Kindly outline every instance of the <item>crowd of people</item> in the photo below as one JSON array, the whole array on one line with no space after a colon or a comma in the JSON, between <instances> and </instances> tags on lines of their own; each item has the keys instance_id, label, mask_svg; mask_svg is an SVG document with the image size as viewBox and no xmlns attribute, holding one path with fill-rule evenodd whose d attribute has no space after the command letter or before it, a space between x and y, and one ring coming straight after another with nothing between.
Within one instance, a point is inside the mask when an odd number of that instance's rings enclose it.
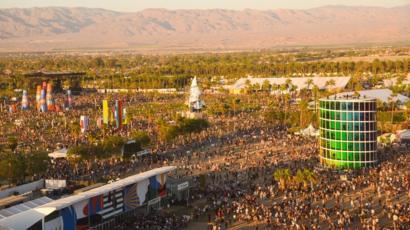
<instances>
[{"instance_id":1,"label":"crowd of people","mask_svg":"<svg viewBox=\"0 0 410 230\"><path fill-rule=\"evenodd\" d=\"M171 142L156 140L152 146L152 154L125 161L118 158L96 159L73 163L65 159L55 160L47 171L47 177L71 180L105 181L112 180L165 165L174 165L178 168L171 176L177 179L192 179L191 189L195 191L186 198L189 202L187 213L181 214L159 212L155 214L130 217L115 229L172 229L189 228L195 223L202 223L210 229L220 229L250 227L265 229L291 228L300 229L342 229L351 228L382 229L380 228L410 229L410 157L408 149L387 149L379 153L380 163L373 168L354 171L341 171L322 167L318 159L318 147L316 138L298 136L290 133L284 126L267 126L262 123L260 117L244 112L239 112L233 116L223 115L209 117L212 125L209 129L186 136L179 136ZM56 149L56 143L69 147L90 141L88 136L70 130L70 124L79 120L80 115L87 115L91 118L96 118L101 115L100 102L105 96L99 94L75 97L76 108L59 114L27 111L17 111L13 113L1 113L0 122L3 133L17 133L19 141L47 151ZM112 128L100 133L95 124L91 124L89 133L98 132L101 137L115 133L125 138L130 136L132 129L141 129L153 136L157 131L155 125L155 117L145 117L141 114L134 114L128 129L118 130ZM314 172L315 180L305 187L291 179L283 189L273 175L277 169L290 169L291 175L295 175L298 169L308 169ZM149 102L164 103L181 100L180 96L167 96L155 95L148 97L140 95L124 95L121 100L127 101L126 105L130 108ZM159 111L157 116L167 119L172 119L168 111ZM21 125L13 125L17 120L21 120ZM172 213L172 206L168 211Z\"/></svg>"}]
</instances>

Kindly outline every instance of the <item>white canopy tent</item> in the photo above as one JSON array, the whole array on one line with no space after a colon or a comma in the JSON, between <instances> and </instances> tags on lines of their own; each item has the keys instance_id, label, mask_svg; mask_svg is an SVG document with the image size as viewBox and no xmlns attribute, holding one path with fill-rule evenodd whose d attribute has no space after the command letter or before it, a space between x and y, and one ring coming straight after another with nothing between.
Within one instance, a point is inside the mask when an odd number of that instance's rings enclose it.
<instances>
[{"instance_id":1,"label":"white canopy tent","mask_svg":"<svg viewBox=\"0 0 410 230\"><path fill-rule=\"evenodd\" d=\"M252 85L257 84L261 87L265 81L272 85L281 85L286 84L288 80L292 85L296 86L296 90L300 90L306 88L312 89L315 84L319 89L323 90L328 89L341 89L346 87L351 78L347 76L327 77L314 76L312 77L290 77L292 78L284 77L260 78L252 77L248 76L247 78L240 78L232 85L227 86L228 89L245 89L248 81ZM329 82L334 82L334 85L330 85ZM310 82L311 80L311 84L307 84Z\"/></svg>"},{"instance_id":2,"label":"white canopy tent","mask_svg":"<svg viewBox=\"0 0 410 230\"><path fill-rule=\"evenodd\" d=\"M400 130L397 135L398 135L399 139L402 140L410 140L410 130L406 129L408 130Z\"/></svg>"},{"instance_id":3,"label":"white canopy tent","mask_svg":"<svg viewBox=\"0 0 410 230\"><path fill-rule=\"evenodd\" d=\"M306 129L303 129L296 133L296 134L306 136L319 136L319 130L315 129L311 123Z\"/></svg>"},{"instance_id":4,"label":"white canopy tent","mask_svg":"<svg viewBox=\"0 0 410 230\"><path fill-rule=\"evenodd\" d=\"M54 159L61 158L67 158L67 154L68 150L65 148L61 148L63 149L60 149L48 154L49 157Z\"/></svg>"},{"instance_id":5,"label":"white canopy tent","mask_svg":"<svg viewBox=\"0 0 410 230\"><path fill-rule=\"evenodd\" d=\"M29 201L19 204L0 210L0 219L3 219L17 214L30 209L43 205L52 201L54 201L53 200L45 196Z\"/></svg>"}]
</instances>

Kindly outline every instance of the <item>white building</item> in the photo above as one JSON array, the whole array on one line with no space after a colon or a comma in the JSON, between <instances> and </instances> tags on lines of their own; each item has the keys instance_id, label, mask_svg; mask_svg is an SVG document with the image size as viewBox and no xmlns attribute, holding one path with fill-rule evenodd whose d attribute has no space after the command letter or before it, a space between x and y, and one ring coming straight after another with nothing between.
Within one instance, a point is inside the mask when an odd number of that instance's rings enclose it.
<instances>
[{"instance_id":1,"label":"white building","mask_svg":"<svg viewBox=\"0 0 410 230\"><path fill-rule=\"evenodd\" d=\"M394 78L384 79L383 82L385 87L391 87L397 84L398 80L398 78L396 77ZM410 74L408 74L406 78L405 77L401 83L405 85L409 85L410 83Z\"/></svg>"},{"instance_id":2,"label":"white building","mask_svg":"<svg viewBox=\"0 0 410 230\"><path fill-rule=\"evenodd\" d=\"M316 76L314 77L290 77L292 78L285 77L263 78L255 78L251 77L243 78L238 79L234 84L226 87L231 93L239 93L245 89L249 82L249 85L254 85L258 84L261 88L265 81L268 81L270 85L278 85L278 86L286 84L290 79L290 84L294 85L297 91L308 87L311 89L316 85L320 90L331 89L341 89L345 88L349 81L350 81L351 77L320 77ZM309 81L311 83L309 86Z\"/></svg>"},{"instance_id":3,"label":"white building","mask_svg":"<svg viewBox=\"0 0 410 230\"><path fill-rule=\"evenodd\" d=\"M369 98L373 98L380 101L384 103L388 103L391 101L389 100L397 101L402 104L406 103L409 99L409 98L401 94L397 94L393 97L393 92L389 89L370 89L372 90L367 90L357 91L357 93L364 97ZM356 92L345 92L341 93L335 95L338 97L349 96L353 96ZM329 96L332 97L334 96Z\"/></svg>"}]
</instances>

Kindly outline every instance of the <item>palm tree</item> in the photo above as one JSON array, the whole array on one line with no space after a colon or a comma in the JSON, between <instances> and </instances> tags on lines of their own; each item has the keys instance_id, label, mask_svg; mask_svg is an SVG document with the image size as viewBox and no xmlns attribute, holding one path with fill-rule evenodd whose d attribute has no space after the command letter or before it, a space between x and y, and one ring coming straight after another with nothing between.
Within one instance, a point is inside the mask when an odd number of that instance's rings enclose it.
<instances>
[{"instance_id":1,"label":"palm tree","mask_svg":"<svg viewBox=\"0 0 410 230\"><path fill-rule=\"evenodd\" d=\"M292 80L289 78L287 78L285 82L285 84L288 90L289 88L290 90L290 88L292 84Z\"/></svg>"},{"instance_id":2,"label":"palm tree","mask_svg":"<svg viewBox=\"0 0 410 230\"><path fill-rule=\"evenodd\" d=\"M314 84L313 87L314 100L315 104L315 115L317 112L317 96L319 91L319 87L318 86Z\"/></svg>"},{"instance_id":3,"label":"palm tree","mask_svg":"<svg viewBox=\"0 0 410 230\"><path fill-rule=\"evenodd\" d=\"M262 90L268 92L270 91L272 86L271 85L269 81L268 80L264 80L261 87L262 87Z\"/></svg>"},{"instance_id":4,"label":"palm tree","mask_svg":"<svg viewBox=\"0 0 410 230\"><path fill-rule=\"evenodd\" d=\"M297 183L299 184L303 184L303 186L305 190L307 189L309 184L313 190L313 183L315 183L317 182L316 175L312 170L308 169L305 169L301 170L299 168L294 178Z\"/></svg>"},{"instance_id":5,"label":"palm tree","mask_svg":"<svg viewBox=\"0 0 410 230\"><path fill-rule=\"evenodd\" d=\"M388 98L388 102L390 106L391 114L391 124L393 124L394 118L393 120L394 114L394 112L397 105L397 93L392 93Z\"/></svg>"},{"instance_id":6,"label":"palm tree","mask_svg":"<svg viewBox=\"0 0 410 230\"><path fill-rule=\"evenodd\" d=\"M245 81L245 89L248 94L252 89L251 81L248 79Z\"/></svg>"},{"instance_id":7,"label":"palm tree","mask_svg":"<svg viewBox=\"0 0 410 230\"><path fill-rule=\"evenodd\" d=\"M317 182L317 177L316 175L312 170L308 169L304 169L303 172L306 182L308 182L309 182L312 189L313 189L313 184ZM306 190L307 187L307 184L308 183L304 184Z\"/></svg>"},{"instance_id":8,"label":"palm tree","mask_svg":"<svg viewBox=\"0 0 410 230\"><path fill-rule=\"evenodd\" d=\"M291 178L291 174L289 169L287 168L285 169L278 169L274 172L274 176L275 180L279 182L280 183L280 187L283 191L284 188L285 190L286 184L289 180Z\"/></svg>"},{"instance_id":9,"label":"palm tree","mask_svg":"<svg viewBox=\"0 0 410 230\"><path fill-rule=\"evenodd\" d=\"M326 81L325 85L327 90L329 89L329 87L337 85L336 84L334 79L329 79L331 80Z\"/></svg>"},{"instance_id":10,"label":"palm tree","mask_svg":"<svg viewBox=\"0 0 410 230\"><path fill-rule=\"evenodd\" d=\"M313 79L309 78L310 79L307 79L305 83L306 87L306 89L310 90L312 88L310 86L314 85L313 84Z\"/></svg>"},{"instance_id":11,"label":"palm tree","mask_svg":"<svg viewBox=\"0 0 410 230\"><path fill-rule=\"evenodd\" d=\"M301 186L299 185L303 183L304 185L305 183L305 177L302 170L298 169L296 175L294 177L294 181L298 184L298 188Z\"/></svg>"}]
</instances>

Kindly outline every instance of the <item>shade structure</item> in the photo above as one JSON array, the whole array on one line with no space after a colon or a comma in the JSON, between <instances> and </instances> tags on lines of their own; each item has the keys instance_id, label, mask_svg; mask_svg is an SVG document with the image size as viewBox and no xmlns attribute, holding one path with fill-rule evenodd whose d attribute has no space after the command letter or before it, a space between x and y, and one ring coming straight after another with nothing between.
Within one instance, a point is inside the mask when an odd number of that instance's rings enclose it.
<instances>
[{"instance_id":1,"label":"shade structure","mask_svg":"<svg viewBox=\"0 0 410 230\"><path fill-rule=\"evenodd\" d=\"M248 83L252 85L259 84L260 87L267 81L270 85L275 86L279 86L287 83L288 82L296 87L296 90L307 88L312 89L314 85L321 89L332 89L345 88L349 81L350 81L351 77L342 76L334 77L323 77L316 76L312 77L283 77L261 78L255 78L251 77L238 79L234 84L229 86L229 89L236 90L244 89L247 87ZM333 82L335 84L329 84Z\"/></svg>"},{"instance_id":2,"label":"shade structure","mask_svg":"<svg viewBox=\"0 0 410 230\"><path fill-rule=\"evenodd\" d=\"M403 103L408 102L409 98L401 94L395 94L389 89L373 89L369 90L363 90L355 92L345 92L334 95L337 97L342 97L353 96L356 94L361 96L362 97L366 98L370 98L378 100L384 103L387 103L391 101L395 101ZM333 96L332 96L330 97L335 97Z\"/></svg>"},{"instance_id":3,"label":"shade structure","mask_svg":"<svg viewBox=\"0 0 410 230\"><path fill-rule=\"evenodd\" d=\"M300 130L297 134L305 136L319 136L319 131L312 126L312 124L310 124L307 128Z\"/></svg>"},{"instance_id":4,"label":"shade structure","mask_svg":"<svg viewBox=\"0 0 410 230\"><path fill-rule=\"evenodd\" d=\"M69 151L65 148L61 149L60 149L48 154L49 157L55 159L62 158L66 158L67 156L67 152Z\"/></svg>"}]
</instances>

